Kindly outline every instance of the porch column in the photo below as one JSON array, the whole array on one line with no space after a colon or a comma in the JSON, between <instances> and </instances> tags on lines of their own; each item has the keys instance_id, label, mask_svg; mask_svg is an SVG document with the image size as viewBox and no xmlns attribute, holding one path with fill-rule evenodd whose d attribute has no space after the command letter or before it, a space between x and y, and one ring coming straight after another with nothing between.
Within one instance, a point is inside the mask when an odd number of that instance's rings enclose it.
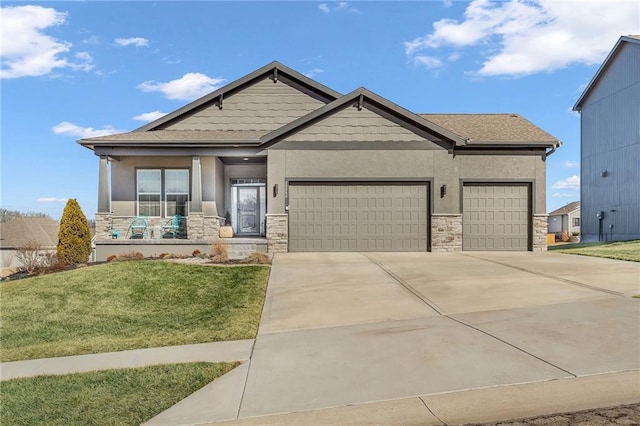
<instances>
[{"instance_id":1,"label":"porch column","mask_svg":"<svg viewBox=\"0 0 640 426\"><path fill-rule=\"evenodd\" d=\"M110 193L109 188L108 165L108 156L100 156L99 170L98 193L98 207L97 212L102 213L110 213Z\"/></svg>"},{"instance_id":2,"label":"porch column","mask_svg":"<svg viewBox=\"0 0 640 426\"><path fill-rule=\"evenodd\" d=\"M192 188L191 207L190 212L202 212L202 182L201 173L200 156L192 156Z\"/></svg>"}]
</instances>

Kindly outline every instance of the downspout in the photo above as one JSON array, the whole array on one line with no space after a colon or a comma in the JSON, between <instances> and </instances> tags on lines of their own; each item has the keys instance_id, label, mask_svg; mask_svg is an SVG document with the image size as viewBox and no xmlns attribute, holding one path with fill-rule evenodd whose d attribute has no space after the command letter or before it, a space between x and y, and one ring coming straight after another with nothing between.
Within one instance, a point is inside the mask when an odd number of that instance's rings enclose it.
<instances>
[{"instance_id":1,"label":"downspout","mask_svg":"<svg viewBox=\"0 0 640 426\"><path fill-rule=\"evenodd\" d=\"M556 146L557 145L552 146L552 149L544 154L544 159L547 160L545 159L556 151L558 147L562 146L562 142L560 141L558 141L558 145Z\"/></svg>"}]
</instances>

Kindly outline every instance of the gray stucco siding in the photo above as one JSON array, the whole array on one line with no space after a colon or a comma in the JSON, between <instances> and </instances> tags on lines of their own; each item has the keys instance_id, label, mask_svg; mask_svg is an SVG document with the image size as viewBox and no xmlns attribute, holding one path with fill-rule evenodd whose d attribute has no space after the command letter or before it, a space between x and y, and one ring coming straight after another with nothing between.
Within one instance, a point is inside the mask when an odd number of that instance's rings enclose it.
<instances>
[{"instance_id":1,"label":"gray stucco siding","mask_svg":"<svg viewBox=\"0 0 640 426\"><path fill-rule=\"evenodd\" d=\"M208 106L180 120L169 125L164 129L179 130L274 130L324 105L324 103L290 86L281 80L275 83L266 76L263 80L241 91L223 99L222 110L216 104Z\"/></svg>"}]
</instances>

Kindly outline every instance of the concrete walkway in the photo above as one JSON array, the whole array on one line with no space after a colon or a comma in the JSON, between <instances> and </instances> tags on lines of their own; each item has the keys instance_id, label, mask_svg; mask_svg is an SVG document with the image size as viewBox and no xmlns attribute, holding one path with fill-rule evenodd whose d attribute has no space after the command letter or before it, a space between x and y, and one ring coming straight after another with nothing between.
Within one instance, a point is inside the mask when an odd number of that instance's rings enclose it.
<instances>
[{"instance_id":1,"label":"concrete walkway","mask_svg":"<svg viewBox=\"0 0 640 426\"><path fill-rule=\"evenodd\" d=\"M254 340L239 340L241 341L218 342L167 347L123 351L115 352L52 358L30 360L0 363L0 376L2 380L24 377L32 377L40 375L59 375L108 369L135 368L153 365L175 363L184 363L204 361L209 362L222 362L245 361L249 360L253 348Z\"/></svg>"}]
</instances>

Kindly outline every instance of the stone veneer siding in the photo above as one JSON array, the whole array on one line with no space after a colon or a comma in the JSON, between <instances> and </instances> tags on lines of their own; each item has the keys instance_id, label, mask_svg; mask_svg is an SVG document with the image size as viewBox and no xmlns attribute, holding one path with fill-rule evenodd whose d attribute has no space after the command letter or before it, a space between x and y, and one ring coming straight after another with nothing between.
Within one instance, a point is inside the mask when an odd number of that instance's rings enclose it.
<instances>
[{"instance_id":1,"label":"stone veneer siding","mask_svg":"<svg viewBox=\"0 0 640 426\"><path fill-rule=\"evenodd\" d=\"M267 249L268 253L284 253L288 252L288 214L266 214L266 227Z\"/></svg>"},{"instance_id":2,"label":"stone veneer siding","mask_svg":"<svg viewBox=\"0 0 640 426\"><path fill-rule=\"evenodd\" d=\"M192 240L201 240L214 241L219 238L220 217L214 216L209 216L205 217L202 213L193 213L183 219L182 232L186 232L186 238ZM96 213L95 217L96 223L96 240L107 240L112 239L112 232L115 230L119 231L119 239L127 239L129 227L133 218L129 216L114 216L110 213ZM166 223L169 218L152 217L148 219L148 239L157 239L155 233L158 227Z\"/></svg>"},{"instance_id":3,"label":"stone veneer siding","mask_svg":"<svg viewBox=\"0 0 640 426\"><path fill-rule=\"evenodd\" d=\"M453 252L462 250L462 214L432 214L431 219L431 238L432 242L431 247L431 252Z\"/></svg>"},{"instance_id":4,"label":"stone veneer siding","mask_svg":"<svg viewBox=\"0 0 640 426\"><path fill-rule=\"evenodd\" d=\"M547 243L548 215L544 214L534 214L533 217L533 251L547 251L548 248Z\"/></svg>"}]
</instances>

